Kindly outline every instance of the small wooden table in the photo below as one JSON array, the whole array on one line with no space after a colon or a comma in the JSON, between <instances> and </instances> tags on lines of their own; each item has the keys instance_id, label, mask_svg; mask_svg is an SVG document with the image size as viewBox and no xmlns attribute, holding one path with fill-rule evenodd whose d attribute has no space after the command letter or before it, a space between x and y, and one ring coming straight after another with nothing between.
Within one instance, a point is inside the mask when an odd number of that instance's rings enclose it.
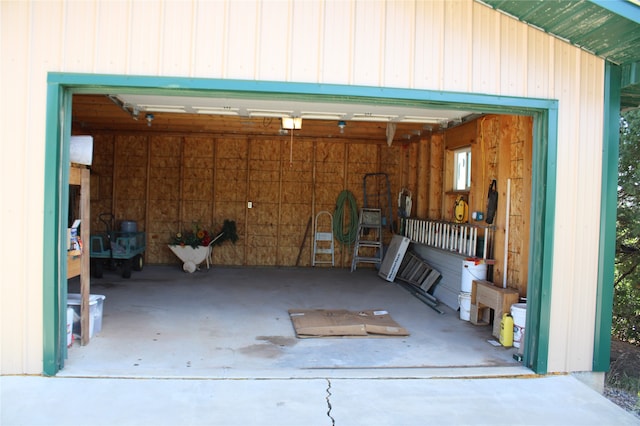
<instances>
[{"instance_id":1,"label":"small wooden table","mask_svg":"<svg viewBox=\"0 0 640 426\"><path fill-rule=\"evenodd\" d=\"M489 281L479 280L472 280L470 323L477 325L484 325L488 324L488 309L494 309L494 320L492 333L495 337L499 337L501 319L504 313L509 313L512 304L518 303L519 299L519 293L516 289L498 287Z\"/></svg>"}]
</instances>

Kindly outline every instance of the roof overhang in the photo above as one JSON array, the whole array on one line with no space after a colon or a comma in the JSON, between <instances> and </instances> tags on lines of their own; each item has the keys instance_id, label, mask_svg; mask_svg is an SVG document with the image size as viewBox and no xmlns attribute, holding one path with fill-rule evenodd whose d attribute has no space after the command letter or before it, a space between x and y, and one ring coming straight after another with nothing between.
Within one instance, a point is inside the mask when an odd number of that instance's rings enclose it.
<instances>
[{"instance_id":1,"label":"roof overhang","mask_svg":"<svg viewBox=\"0 0 640 426\"><path fill-rule=\"evenodd\" d=\"M622 88L621 109L640 107L640 0L475 0L568 42L608 61L621 66L623 79Z\"/></svg>"}]
</instances>

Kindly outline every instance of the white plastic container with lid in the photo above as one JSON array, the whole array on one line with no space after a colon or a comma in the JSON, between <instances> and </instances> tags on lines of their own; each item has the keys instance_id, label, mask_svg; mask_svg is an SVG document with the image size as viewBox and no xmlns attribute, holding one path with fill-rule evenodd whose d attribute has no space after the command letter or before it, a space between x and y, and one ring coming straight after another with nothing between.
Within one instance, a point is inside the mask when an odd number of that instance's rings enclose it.
<instances>
[{"instance_id":1,"label":"white plastic container with lid","mask_svg":"<svg viewBox=\"0 0 640 426\"><path fill-rule=\"evenodd\" d=\"M102 330L102 326L103 304L106 296L102 295L90 295L89 302L90 311L89 332L90 339L91 338ZM79 337L81 336L81 323L80 319L81 307L81 295L76 293L69 293L67 297L67 305L74 310L73 325L73 332L74 336Z\"/></svg>"}]
</instances>

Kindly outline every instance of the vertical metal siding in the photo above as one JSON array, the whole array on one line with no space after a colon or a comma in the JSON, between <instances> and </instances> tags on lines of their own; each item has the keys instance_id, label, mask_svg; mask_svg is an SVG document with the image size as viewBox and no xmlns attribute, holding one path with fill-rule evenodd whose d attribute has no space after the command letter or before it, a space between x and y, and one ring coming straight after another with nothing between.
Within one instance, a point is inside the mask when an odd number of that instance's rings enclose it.
<instances>
[{"instance_id":1,"label":"vertical metal siding","mask_svg":"<svg viewBox=\"0 0 640 426\"><path fill-rule=\"evenodd\" d=\"M93 48L94 64L94 72L99 73L112 73L123 74L127 72L129 63L129 55L128 57L129 46L128 39L130 35L129 27L130 17L130 3L124 2L97 2L96 20L94 29L95 33L95 44Z\"/></svg>"},{"instance_id":2,"label":"vertical metal siding","mask_svg":"<svg viewBox=\"0 0 640 426\"><path fill-rule=\"evenodd\" d=\"M351 70L353 69L354 53L354 26L353 17L355 8L354 2L327 2L325 6L324 20L319 30L322 41L323 51L320 67L321 73L319 77L321 82L334 83L352 84L352 79ZM324 28L332 28L328 32ZM291 74L297 74L295 71Z\"/></svg>"},{"instance_id":3,"label":"vertical metal siding","mask_svg":"<svg viewBox=\"0 0 640 426\"><path fill-rule=\"evenodd\" d=\"M415 66L413 87L420 88L430 88L436 90L443 90L444 71L443 67L445 51L444 40L444 20L445 6L443 2L428 2L418 2L416 9L415 25L416 29L414 60Z\"/></svg>"},{"instance_id":4,"label":"vertical metal siding","mask_svg":"<svg viewBox=\"0 0 640 426\"><path fill-rule=\"evenodd\" d=\"M129 61L128 74L146 75L158 75L160 63L160 47L162 46L163 34L161 23L163 14L163 4L151 2L131 2L131 7L129 21L120 25L115 26L114 30L128 31L129 35L127 40L129 56ZM182 23L187 26L190 23Z\"/></svg>"},{"instance_id":5,"label":"vertical metal siding","mask_svg":"<svg viewBox=\"0 0 640 426\"><path fill-rule=\"evenodd\" d=\"M494 93L500 91L501 65L501 61L497 60L500 56L501 15L492 13L491 9L474 4L475 16L473 30L473 62L472 64L474 72L472 80L472 91L482 93Z\"/></svg>"},{"instance_id":6,"label":"vertical metal siding","mask_svg":"<svg viewBox=\"0 0 640 426\"><path fill-rule=\"evenodd\" d=\"M269 2L265 1L177 2L159 0L140 2L36 2L0 1L2 37L2 93L13 100L10 108L4 106L2 138L19 142L1 146L2 167L0 183L4 197L12 200L11 207L2 206L3 220L24 237L10 249L2 248L3 283L2 288L2 373L40 373L42 350L42 286L40 253L32 254L27 242L37 240L42 230L43 151L46 90L46 73L51 71L270 80L385 86L559 99L557 223L554 266L549 371L586 370L593 329L595 288L598 238L594 229L599 220L602 99L603 61L598 58L470 0L345 1Z\"/></svg>"},{"instance_id":7,"label":"vertical metal siding","mask_svg":"<svg viewBox=\"0 0 640 426\"><path fill-rule=\"evenodd\" d=\"M63 67L65 70L70 69L75 69L79 67L86 67L93 70L95 65L95 49L96 7L96 3L90 2L80 2L75 8L68 5L65 9L63 17L64 21Z\"/></svg>"},{"instance_id":8,"label":"vertical metal siding","mask_svg":"<svg viewBox=\"0 0 640 426\"><path fill-rule=\"evenodd\" d=\"M324 19L324 3L308 2L297 2L293 4L293 17L290 31L298 35L291 38L290 44L290 48L292 60L288 62L287 74L287 78L292 81L305 82L321 82L320 76L322 59L324 47L321 35L322 33L321 29Z\"/></svg>"},{"instance_id":9,"label":"vertical metal siding","mask_svg":"<svg viewBox=\"0 0 640 426\"><path fill-rule=\"evenodd\" d=\"M541 64L547 67L535 70L527 70L527 92L529 96L540 98L553 98L553 70L554 64L552 52L553 50L553 39L540 31L529 27L527 30L527 44L526 48L527 56L527 64Z\"/></svg>"},{"instance_id":10,"label":"vertical metal siding","mask_svg":"<svg viewBox=\"0 0 640 426\"><path fill-rule=\"evenodd\" d=\"M264 34L266 38L271 31L278 35L279 29L268 25L264 26L260 26L260 10L257 4L249 2L232 2L229 6L227 43L225 47L227 60L226 67L224 74L225 78L254 79L263 71L257 68L257 58L259 54L255 48L258 43L258 39ZM264 33L260 34L259 30Z\"/></svg>"},{"instance_id":11,"label":"vertical metal siding","mask_svg":"<svg viewBox=\"0 0 640 426\"><path fill-rule=\"evenodd\" d=\"M474 75L472 65L472 30L473 26L472 13L472 4L458 1L447 1L445 4L444 23L443 28L444 32L443 37L444 48L443 67L443 83L442 90L450 91L465 92L471 90L471 81Z\"/></svg>"},{"instance_id":12,"label":"vertical metal siding","mask_svg":"<svg viewBox=\"0 0 640 426\"><path fill-rule=\"evenodd\" d=\"M399 1L388 2L386 7L385 18L387 30L384 35L384 60L382 66L382 85L389 87L412 87L413 81L412 75L414 67L414 62L415 18L415 3Z\"/></svg>"},{"instance_id":13,"label":"vertical metal siding","mask_svg":"<svg viewBox=\"0 0 640 426\"><path fill-rule=\"evenodd\" d=\"M359 2L356 4L354 20L355 21L354 32L354 61L352 71L352 81L354 85L377 86L381 85L383 80L382 71L382 64L384 60L384 50L383 39L386 27L384 20L384 3L375 1L377 2ZM328 30L328 27L322 30Z\"/></svg>"},{"instance_id":14,"label":"vertical metal siding","mask_svg":"<svg viewBox=\"0 0 640 426\"><path fill-rule=\"evenodd\" d=\"M527 41L527 28L522 26L516 21L509 17L505 16L501 16L500 22L501 34L501 39L500 52L502 56L500 73L501 85L500 85L502 94L507 95L527 96L527 75L529 70L528 66L526 53Z\"/></svg>"},{"instance_id":15,"label":"vertical metal siding","mask_svg":"<svg viewBox=\"0 0 640 426\"><path fill-rule=\"evenodd\" d=\"M227 62L226 53L227 28L228 22L226 18L228 11L228 6L227 2L200 2L195 4L194 11L193 36L194 44L190 47L193 51L192 58L193 63L192 70L194 76L213 77L220 78L224 76L224 71Z\"/></svg>"},{"instance_id":16,"label":"vertical metal siding","mask_svg":"<svg viewBox=\"0 0 640 426\"><path fill-rule=\"evenodd\" d=\"M556 42L554 47L556 68L554 78L557 85L562 88L562 99L559 105L558 151L557 156L558 163L563 165L557 169L557 188L574 188L568 192L563 190L556 193L556 217L554 257L555 266L552 277L551 318L549 368L553 371L552 366L563 365L567 360L567 345L560 342L570 342L569 324L568 317L574 314L574 301L572 297L572 288L576 272L569 266L575 263L576 249L572 243L575 239L574 217L576 219L576 197L575 188L577 176L576 147L575 142L580 124L575 114L576 105L579 99L577 76L579 72L578 61L578 52L562 42ZM566 347L559 350L561 344Z\"/></svg>"},{"instance_id":17,"label":"vertical metal siding","mask_svg":"<svg viewBox=\"0 0 640 426\"><path fill-rule=\"evenodd\" d=\"M256 32L256 45L253 49L256 53L256 73L253 78L260 80L280 80L289 78L289 63L294 55L291 36L293 28L292 13L290 5L286 2L277 2L269 7L261 7ZM300 59L305 58L305 53L300 52L295 58ZM234 53L235 49L230 47L230 54ZM316 50L314 45L309 51Z\"/></svg>"},{"instance_id":18,"label":"vertical metal siding","mask_svg":"<svg viewBox=\"0 0 640 426\"><path fill-rule=\"evenodd\" d=\"M178 75L187 76L191 75L192 65L192 45L194 44L193 35L193 3L185 2L166 2L158 8L161 12L159 19L160 44L158 47L158 58L159 68L158 73L161 75ZM139 40L140 44L145 44L149 35Z\"/></svg>"},{"instance_id":19,"label":"vertical metal siding","mask_svg":"<svg viewBox=\"0 0 640 426\"><path fill-rule=\"evenodd\" d=\"M585 123L583 117L593 118L604 115L602 97L604 90L604 69L600 61L590 55L580 54L579 90L582 95L578 105L579 121L578 137L575 141L577 150L576 161L577 165L576 198L577 214L574 226L576 230L575 241L576 253L573 268L576 272L574 281L572 298L578 311L570 318L570 344L567 358L582 370L590 370L592 365L595 313L597 285L582 285L582 283L595 283L598 272L598 262L592 259L597 259L599 246L600 203L601 173L591 172L602 168L602 139L603 129L601 120L596 120L592 123ZM586 254L588 261L582 260L582 254ZM585 210L590 213L585 215Z\"/></svg>"}]
</instances>

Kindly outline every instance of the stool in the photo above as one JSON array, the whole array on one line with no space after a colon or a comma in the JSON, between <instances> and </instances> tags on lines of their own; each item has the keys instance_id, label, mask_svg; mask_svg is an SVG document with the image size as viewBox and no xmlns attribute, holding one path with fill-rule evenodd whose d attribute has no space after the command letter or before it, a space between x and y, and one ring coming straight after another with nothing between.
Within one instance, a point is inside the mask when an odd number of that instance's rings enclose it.
<instances>
[{"instance_id":1,"label":"stool","mask_svg":"<svg viewBox=\"0 0 640 426\"><path fill-rule=\"evenodd\" d=\"M490 282L482 280L472 280L472 286L471 299L470 322L475 325L484 325L488 324L488 309L493 309L494 313L494 321L492 333L494 337L499 337L500 331L500 322L504 313L509 313L512 304L518 303L519 299L519 291L509 288L503 288L495 286Z\"/></svg>"}]
</instances>

